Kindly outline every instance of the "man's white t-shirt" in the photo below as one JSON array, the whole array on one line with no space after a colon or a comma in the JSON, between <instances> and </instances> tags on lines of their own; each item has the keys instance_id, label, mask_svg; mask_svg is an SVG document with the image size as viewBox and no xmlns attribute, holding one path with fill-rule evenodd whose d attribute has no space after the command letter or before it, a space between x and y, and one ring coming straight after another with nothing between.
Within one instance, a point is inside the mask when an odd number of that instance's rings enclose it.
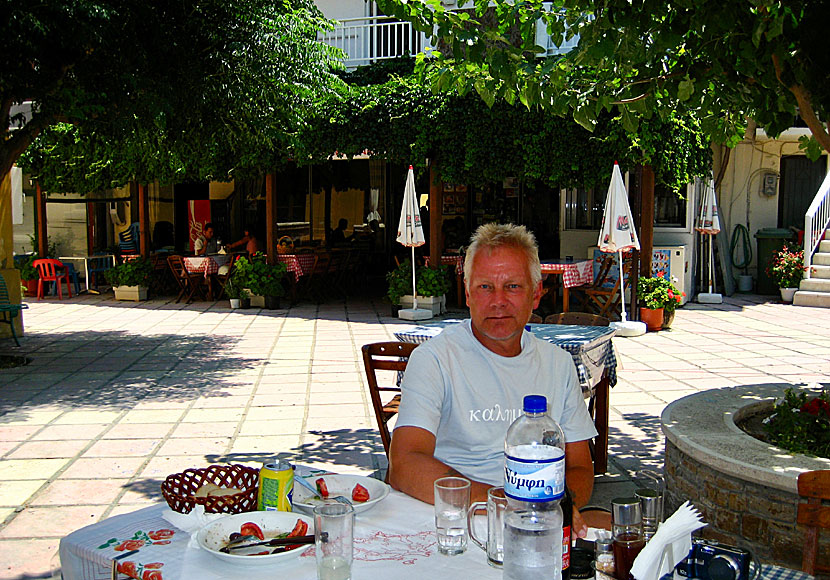
<instances>
[{"instance_id":1,"label":"man's white t-shirt","mask_svg":"<svg viewBox=\"0 0 830 580\"><path fill-rule=\"evenodd\" d=\"M548 413L562 427L567 442L576 442L593 438L597 433L586 407L571 354L524 331L522 338L520 355L513 357L503 357L487 349L473 335L469 319L459 324L451 326L413 351L402 382L402 397L396 427L411 426L425 429L436 436L435 457L471 479L493 485L503 485L503 461L504 439L509 425L521 415L524 395L544 395L548 401Z\"/></svg>"}]
</instances>

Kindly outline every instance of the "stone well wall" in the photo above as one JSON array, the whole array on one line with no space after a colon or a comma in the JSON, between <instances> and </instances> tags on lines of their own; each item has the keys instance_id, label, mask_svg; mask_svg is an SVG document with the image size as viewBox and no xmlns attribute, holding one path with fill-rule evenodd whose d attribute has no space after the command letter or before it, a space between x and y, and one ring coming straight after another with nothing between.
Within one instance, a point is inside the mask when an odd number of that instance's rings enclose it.
<instances>
[{"instance_id":1,"label":"stone well wall","mask_svg":"<svg viewBox=\"0 0 830 580\"><path fill-rule=\"evenodd\" d=\"M782 395L787 385L757 385L708 391L680 399L667 407L661 418L666 440L665 468L666 490L666 513L670 514L687 499L698 508L708 525L703 530L704 537L751 549L764 562L800 569L804 542L804 529L795 523L798 500L797 476L804 471L830 468L830 460L794 455L749 436L735 425L735 421L763 406L770 407L773 400ZM819 562L830 562L830 534L824 534L820 545Z\"/></svg>"}]
</instances>

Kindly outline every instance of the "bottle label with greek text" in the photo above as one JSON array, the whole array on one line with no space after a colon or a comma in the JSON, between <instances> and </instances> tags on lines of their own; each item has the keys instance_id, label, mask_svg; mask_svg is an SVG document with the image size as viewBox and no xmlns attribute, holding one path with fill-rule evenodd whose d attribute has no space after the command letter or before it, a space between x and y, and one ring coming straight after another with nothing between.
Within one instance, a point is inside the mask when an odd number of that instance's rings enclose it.
<instances>
[{"instance_id":1,"label":"bottle label with greek text","mask_svg":"<svg viewBox=\"0 0 830 580\"><path fill-rule=\"evenodd\" d=\"M517 500L531 502L544 502L560 499L564 493L565 483L565 462L564 453L561 449L551 446L529 446L521 445L512 449L510 453L505 454L505 479L504 484L505 494L509 497Z\"/></svg>"}]
</instances>

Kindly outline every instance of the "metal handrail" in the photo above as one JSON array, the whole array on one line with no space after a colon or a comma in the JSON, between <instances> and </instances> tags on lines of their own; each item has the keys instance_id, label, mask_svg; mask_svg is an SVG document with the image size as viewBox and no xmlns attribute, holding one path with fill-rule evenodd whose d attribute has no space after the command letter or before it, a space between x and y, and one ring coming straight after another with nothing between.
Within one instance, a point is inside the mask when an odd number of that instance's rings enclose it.
<instances>
[{"instance_id":1,"label":"metal handrail","mask_svg":"<svg viewBox=\"0 0 830 580\"><path fill-rule=\"evenodd\" d=\"M824 236L826 230L830 224L830 172L828 172L805 215L804 244L804 253L805 279L810 279L812 257Z\"/></svg>"}]
</instances>

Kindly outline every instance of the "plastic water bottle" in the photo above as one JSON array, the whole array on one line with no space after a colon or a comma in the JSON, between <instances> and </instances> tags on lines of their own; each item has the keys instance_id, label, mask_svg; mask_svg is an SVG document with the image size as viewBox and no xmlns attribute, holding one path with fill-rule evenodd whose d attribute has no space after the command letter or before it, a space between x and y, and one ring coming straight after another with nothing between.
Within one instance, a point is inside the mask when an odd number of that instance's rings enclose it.
<instances>
[{"instance_id":1,"label":"plastic water bottle","mask_svg":"<svg viewBox=\"0 0 830 580\"><path fill-rule=\"evenodd\" d=\"M563 432L557 423L547 415L547 402L545 396L529 395L524 398L523 413L508 429L505 441L505 495L509 498L505 517L503 579L508 580L560 580L562 576L563 513L560 505L565 489L565 442Z\"/></svg>"}]
</instances>

